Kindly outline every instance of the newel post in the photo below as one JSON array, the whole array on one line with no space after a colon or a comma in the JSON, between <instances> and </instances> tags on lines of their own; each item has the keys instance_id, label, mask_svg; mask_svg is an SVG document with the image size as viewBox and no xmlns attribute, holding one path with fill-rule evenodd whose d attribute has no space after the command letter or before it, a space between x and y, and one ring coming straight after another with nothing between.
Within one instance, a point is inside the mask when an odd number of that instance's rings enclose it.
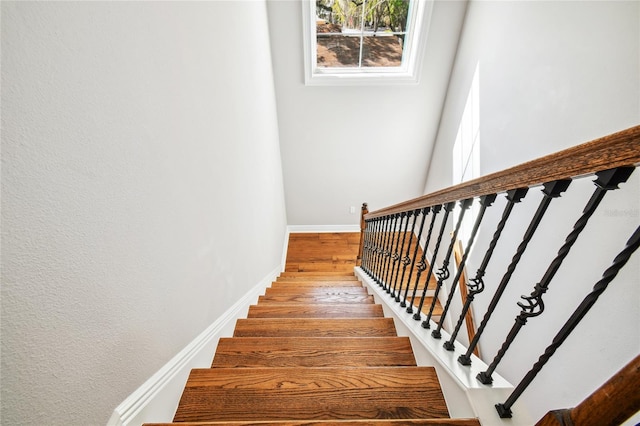
<instances>
[{"instance_id":1,"label":"newel post","mask_svg":"<svg viewBox=\"0 0 640 426\"><path fill-rule=\"evenodd\" d=\"M361 266L363 253L364 241L365 230L366 228L365 215L369 212L367 203L363 203L361 208L360 231L360 237L359 248L357 258L356 266Z\"/></svg>"}]
</instances>

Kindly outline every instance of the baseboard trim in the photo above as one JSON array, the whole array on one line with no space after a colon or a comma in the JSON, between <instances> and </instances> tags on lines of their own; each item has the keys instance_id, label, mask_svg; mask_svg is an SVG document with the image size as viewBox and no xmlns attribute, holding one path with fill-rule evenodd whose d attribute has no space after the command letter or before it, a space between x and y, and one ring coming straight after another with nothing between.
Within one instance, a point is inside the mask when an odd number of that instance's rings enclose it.
<instances>
[{"instance_id":1,"label":"baseboard trim","mask_svg":"<svg viewBox=\"0 0 640 426\"><path fill-rule=\"evenodd\" d=\"M356 232L360 232L360 225L287 225L287 233L329 233Z\"/></svg>"},{"instance_id":2,"label":"baseboard trim","mask_svg":"<svg viewBox=\"0 0 640 426\"><path fill-rule=\"evenodd\" d=\"M191 369L196 368L207 368L210 364L216 349L218 341L221 337L231 337L236 319L245 317L249 306L256 301L258 296L263 293L265 288L269 286L282 271L277 267L263 279L205 330L120 404L115 409L106 426L120 426L139 425L144 423L171 422L185 383Z\"/></svg>"}]
</instances>

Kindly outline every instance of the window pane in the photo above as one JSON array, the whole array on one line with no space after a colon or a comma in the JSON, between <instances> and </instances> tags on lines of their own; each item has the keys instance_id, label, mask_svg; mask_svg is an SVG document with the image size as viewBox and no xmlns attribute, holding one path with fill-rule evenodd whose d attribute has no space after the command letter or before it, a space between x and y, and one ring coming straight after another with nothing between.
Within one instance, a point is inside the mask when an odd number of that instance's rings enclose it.
<instances>
[{"instance_id":1,"label":"window pane","mask_svg":"<svg viewBox=\"0 0 640 426\"><path fill-rule=\"evenodd\" d=\"M339 35L326 35L318 34L317 41L317 67L358 67L359 63L360 45L360 37L356 37Z\"/></svg>"},{"instance_id":2,"label":"window pane","mask_svg":"<svg viewBox=\"0 0 640 426\"><path fill-rule=\"evenodd\" d=\"M397 67L402 65L402 55L404 35L384 35L374 37L368 36L363 38L363 52L362 67Z\"/></svg>"}]
</instances>

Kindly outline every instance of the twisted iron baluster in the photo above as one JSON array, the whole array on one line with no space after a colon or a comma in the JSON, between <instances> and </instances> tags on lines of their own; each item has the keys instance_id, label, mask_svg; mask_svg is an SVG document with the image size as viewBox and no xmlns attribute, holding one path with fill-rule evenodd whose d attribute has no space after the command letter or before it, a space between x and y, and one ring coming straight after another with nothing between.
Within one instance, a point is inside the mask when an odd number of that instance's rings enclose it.
<instances>
[{"instance_id":1,"label":"twisted iron baluster","mask_svg":"<svg viewBox=\"0 0 640 426\"><path fill-rule=\"evenodd\" d=\"M433 208L434 214L431 221L426 243L425 243L420 262L416 265L417 271L416 278L410 303L406 310L407 313L413 313L413 303L416 297L417 290L422 273L426 268L427 265L426 260L426 254L436 217L442 206L437 206ZM446 225L449 214L456 204L452 202L444 205L445 214L443 218L435 247L434 256L437 254ZM425 285L428 286L429 281L433 268L431 267L427 276L426 283ZM415 314L413 319L420 320L421 318L418 310L418 319ZM405 295L405 301L406 299L406 293ZM407 288L408 291L409 286Z\"/></svg>"},{"instance_id":2,"label":"twisted iron baluster","mask_svg":"<svg viewBox=\"0 0 640 426\"><path fill-rule=\"evenodd\" d=\"M371 275L372 265L372 261L375 250L375 239L374 241L376 226L376 218L372 219L369 219L367 223L367 245L366 266L365 270L370 277Z\"/></svg>"},{"instance_id":3,"label":"twisted iron baluster","mask_svg":"<svg viewBox=\"0 0 640 426\"><path fill-rule=\"evenodd\" d=\"M423 328L430 328L430 321L437 302L439 292L445 280L449 278L450 274L448 267L455 243L457 239L457 235L461 226L466 211L471 205L473 201L473 197L468 199L462 200L461 199L460 204L461 211L451 237L450 244L449 246L441 267L436 274L438 279L428 314L426 318L421 324ZM419 316L425 299L428 288L428 280L423 290L418 311L413 317ZM432 265L436 263L435 253L432 261ZM439 339L438 334L432 336Z\"/></svg>"},{"instance_id":4,"label":"twisted iron baluster","mask_svg":"<svg viewBox=\"0 0 640 426\"><path fill-rule=\"evenodd\" d=\"M418 236L417 235L416 245L414 249L413 259L408 278L404 296L400 304L401 307L406 307L406 302L407 296L411 281L414 266L417 258L417 254L420 247L420 241L422 234L427 215L430 210L433 210L434 213L432 219L427 239L427 245L430 238L432 229L436 214L441 210L441 206L436 206L432 208L428 207L422 210L422 219ZM401 293L401 288L396 299L399 303L399 297ZM424 258L424 252L423 254L423 260Z\"/></svg>"},{"instance_id":5,"label":"twisted iron baluster","mask_svg":"<svg viewBox=\"0 0 640 426\"><path fill-rule=\"evenodd\" d=\"M370 228L369 235L369 245L365 271L372 279L373 277L374 260L377 248L376 245L377 220L377 218L369 219L368 228Z\"/></svg>"},{"instance_id":6,"label":"twisted iron baluster","mask_svg":"<svg viewBox=\"0 0 640 426\"><path fill-rule=\"evenodd\" d=\"M485 288L483 280L486 270L495 248L508 219L515 204L521 201L527 194L529 188L524 188L507 191L507 202L500 221L498 224L488 248L474 278L467 282L468 292L466 300L456 326L449 341L445 343L444 347L448 350L453 350L455 340L467 313L476 295L481 293ZM463 365L471 365L471 358L462 354L457 360Z\"/></svg>"},{"instance_id":7,"label":"twisted iron baluster","mask_svg":"<svg viewBox=\"0 0 640 426\"><path fill-rule=\"evenodd\" d=\"M587 295L553 339L552 344L548 346L544 352L530 370L516 387L513 392L503 404L496 404L496 408L501 418L510 418L512 413L511 408L515 402L537 375L555 352L562 344L597 301L600 295L605 291L609 284L628 261L633 253L640 247L640 227L638 227L627 242L624 249L616 256L611 266L603 273L602 278L594 286L592 292Z\"/></svg>"},{"instance_id":8,"label":"twisted iron baluster","mask_svg":"<svg viewBox=\"0 0 640 426\"><path fill-rule=\"evenodd\" d=\"M400 286L396 295L396 288L395 283L392 295L395 296L395 301L400 303L400 294L401 294L407 267L413 261L409 255L412 242L415 231L415 227L417 223L417 218L420 213L420 209L416 209L411 213L414 217L411 230L409 234L409 241L407 245L407 249L405 255L401 260L403 265L402 274L400 280ZM422 224L424 224L424 218L423 216ZM406 234L406 228L405 230L405 236ZM404 241L403 246L404 248Z\"/></svg>"},{"instance_id":9,"label":"twisted iron baluster","mask_svg":"<svg viewBox=\"0 0 640 426\"><path fill-rule=\"evenodd\" d=\"M361 268L364 272L368 274L368 257L370 248L370 241L369 241L371 234L371 220L365 220L365 224L363 242L363 249L361 263Z\"/></svg>"},{"instance_id":10,"label":"twisted iron baluster","mask_svg":"<svg viewBox=\"0 0 640 426\"><path fill-rule=\"evenodd\" d=\"M398 254L398 269L394 279L393 287L390 292L391 297L395 298L395 293L399 276L400 276L400 263L402 263L406 269L405 258L401 256L403 254L406 241L406 237L409 223L414 213L413 211L406 212L407 220L404 229L402 238L402 242L400 250ZM413 227L415 227L415 219L413 222Z\"/></svg>"},{"instance_id":11,"label":"twisted iron baluster","mask_svg":"<svg viewBox=\"0 0 640 426\"><path fill-rule=\"evenodd\" d=\"M439 339L441 336L441 330L447 313L450 306L465 265L471 246L472 246L485 213L487 207L491 206L495 200L497 196L496 194L489 194L480 197L480 202L481 208L476 219L462 258L458 266L456 274L452 281L451 288L436 329L432 333L432 337ZM448 350L454 350L453 345L449 342L445 342L444 347Z\"/></svg>"},{"instance_id":12,"label":"twisted iron baluster","mask_svg":"<svg viewBox=\"0 0 640 426\"><path fill-rule=\"evenodd\" d=\"M387 251L387 244L390 233L389 232L393 216L389 215L384 218L383 236L381 248L379 255L379 263L378 278L377 282L382 288L383 284L383 275L384 267L386 259Z\"/></svg>"},{"instance_id":13,"label":"twisted iron baluster","mask_svg":"<svg viewBox=\"0 0 640 426\"><path fill-rule=\"evenodd\" d=\"M402 232L397 232L394 228L394 233L397 233L396 244L395 242L395 247L391 256L392 267L390 276L389 277L389 283L386 289L387 294L391 293L391 282L397 280L396 267L401 257L401 250L398 254L398 250L400 238ZM405 217L407 217L407 213L400 213L400 224L398 229L402 230L402 225ZM407 220L407 226L408 224L408 218Z\"/></svg>"},{"instance_id":14,"label":"twisted iron baluster","mask_svg":"<svg viewBox=\"0 0 640 426\"><path fill-rule=\"evenodd\" d=\"M387 226L388 216L382 216L378 218L379 223L378 226L378 240L376 250L376 264L374 272L374 278L377 284L381 286L380 273L382 270L382 261L384 258L384 239L386 235L385 230Z\"/></svg>"},{"instance_id":15,"label":"twisted iron baluster","mask_svg":"<svg viewBox=\"0 0 640 426\"><path fill-rule=\"evenodd\" d=\"M398 214L393 214L392 217L393 217L392 224L389 229L389 237L385 251L385 256L386 260L383 275L382 288L386 290L387 286L387 278L389 273L389 269L391 261L393 249L393 244L394 236L397 225L397 220L400 215Z\"/></svg>"},{"instance_id":16,"label":"twisted iron baluster","mask_svg":"<svg viewBox=\"0 0 640 426\"><path fill-rule=\"evenodd\" d=\"M478 374L477 378L484 384L492 383L491 375L494 371L520 330L526 323L529 318L537 317L543 313L545 307L542 297L546 292L551 281L582 231L608 191L618 189L617 185L626 181L633 171L634 167L621 167L596 173L597 178L594 182L596 188L584 209L582 214L567 237L554 260L553 260L539 283L535 285L533 292L528 296L522 296L523 301L516 303L522 309L505 341L487 370Z\"/></svg>"},{"instance_id":17,"label":"twisted iron baluster","mask_svg":"<svg viewBox=\"0 0 640 426\"><path fill-rule=\"evenodd\" d=\"M552 199L559 197L568 187L572 180L562 180L554 181L544 184L543 191L543 197L523 237L522 241L518 247L507 270L494 294L485 314L471 343L467 351L463 356L465 360L470 357L495 309L515 269L541 221Z\"/></svg>"}]
</instances>

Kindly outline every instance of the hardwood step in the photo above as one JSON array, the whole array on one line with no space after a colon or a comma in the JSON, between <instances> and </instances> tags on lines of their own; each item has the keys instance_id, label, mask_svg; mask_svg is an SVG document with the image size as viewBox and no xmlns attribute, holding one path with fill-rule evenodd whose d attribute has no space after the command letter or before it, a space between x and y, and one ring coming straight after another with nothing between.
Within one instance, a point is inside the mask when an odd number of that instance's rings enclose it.
<instances>
[{"instance_id":1,"label":"hardwood step","mask_svg":"<svg viewBox=\"0 0 640 426\"><path fill-rule=\"evenodd\" d=\"M393 318L357 318L337 319L315 318L297 318L293 319L283 318L252 318L237 320L234 332L234 337L351 337L372 337L397 336Z\"/></svg>"},{"instance_id":2,"label":"hardwood step","mask_svg":"<svg viewBox=\"0 0 640 426\"><path fill-rule=\"evenodd\" d=\"M275 338L253 337L220 338L213 362L211 367L332 367L393 366L417 366L410 342L408 337L363 337L355 338L293 337Z\"/></svg>"},{"instance_id":3,"label":"hardwood step","mask_svg":"<svg viewBox=\"0 0 640 426\"><path fill-rule=\"evenodd\" d=\"M160 423L146 423L142 426L209 426L220 425L243 426L313 426L329 426L333 425L348 426L373 426L380 425L401 426L423 425L432 426L481 426L479 419L450 419L387 419L365 420L302 420L268 421L242 421L200 422Z\"/></svg>"},{"instance_id":4,"label":"hardwood step","mask_svg":"<svg viewBox=\"0 0 640 426\"><path fill-rule=\"evenodd\" d=\"M293 282L316 281L325 281L348 282L359 281L356 276L334 275L313 275L311 276L289 276L283 277L281 276L276 278L276 282Z\"/></svg>"},{"instance_id":5,"label":"hardwood step","mask_svg":"<svg viewBox=\"0 0 640 426\"><path fill-rule=\"evenodd\" d=\"M291 263L287 262L285 271L305 271L329 272L333 271L336 272L351 273L356 265L356 260L342 260L340 261L319 261L299 262Z\"/></svg>"},{"instance_id":6,"label":"hardwood step","mask_svg":"<svg viewBox=\"0 0 640 426\"><path fill-rule=\"evenodd\" d=\"M304 304L352 303L374 303L374 299L372 295L356 295L352 294L336 295L319 295L313 296L289 295L283 294L285 295L263 296L259 296L258 301L259 304L268 303L274 303L281 304L285 303Z\"/></svg>"},{"instance_id":7,"label":"hardwood step","mask_svg":"<svg viewBox=\"0 0 640 426\"><path fill-rule=\"evenodd\" d=\"M381 305L377 304L365 304L361 303L353 304L284 304L280 304L267 303L269 304L252 305L249 307L248 318L352 318L375 317L383 317L383 310Z\"/></svg>"},{"instance_id":8,"label":"hardwood step","mask_svg":"<svg viewBox=\"0 0 640 426\"><path fill-rule=\"evenodd\" d=\"M276 281L271 284L271 288L282 287L331 287L335 286L344 287L363 287L363 284L357 280L343 281L323 280L325 281L311 280L306 280L304 281Z\"/></svg>"},{"instance_id":9,"label":"hardwood step","mask_svg":"<svg viewBox=\"0 0 640 426\"><path fill-rule=\"evenodd\" d=\"M305 287L301 288L293 287L270 287L265 289L265 296L289 295L312 296L340 296L344 295L348 296L353 295L369 295L368 291L363 287L343 287L334 286L330 287L322 287L318 288L314 287Z\"/></svg>"},{"instance_id":10,"label":"hardwood step","mask_svg":"<svg viewBox=\"0 0 640 426\"><path fill-rule=\"evenodd\" d=\"M279 277L304 277L302 278L311 277L332 277L336 276L355 277L355 275L353 272L349 273L344 273L331 271L325 272L304 272L286 271L280 273Z\"/></svg>"},{"instance_id":11,"label":"hardwood step","mask_svg":"<svg viewBox=\"0 0 640 426\"><path fill-rule=\"evenodd\" d=\"M412 418L448 418L449 415L435 371L432 367L390 367L336 368L297 368L227 368L193 369L188 379L174 418L174 422L199 421L278 420L306 420Z\"/></svg>"}]
</instances>

